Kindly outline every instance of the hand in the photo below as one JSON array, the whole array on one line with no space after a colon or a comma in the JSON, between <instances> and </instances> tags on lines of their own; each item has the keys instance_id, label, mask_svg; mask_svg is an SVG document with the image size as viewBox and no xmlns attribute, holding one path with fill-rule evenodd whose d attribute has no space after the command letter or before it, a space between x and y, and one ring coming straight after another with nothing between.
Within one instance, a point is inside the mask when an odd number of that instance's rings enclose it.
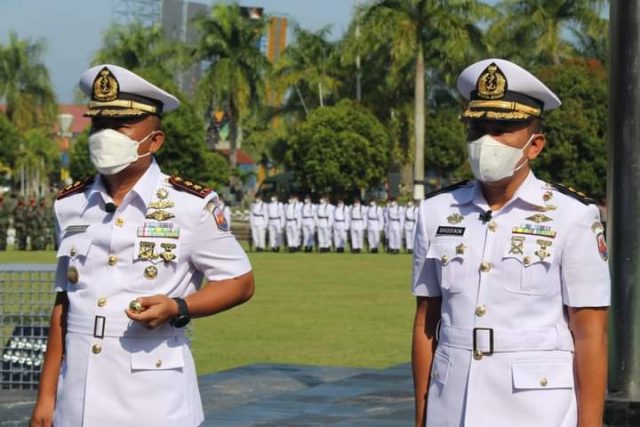
<instances>
[{"instance_id":1,"label":"hand","mask_svg":"<svg viewBox=\"0 0 640 427\"><path fill-rule=\"evenodd\" d=\"M149 328L152 329L162 325L178 315L178 307L175 301L167 296L161 294L148 297L140 297L136 299L143 305L143 311L137 313L127 308L125 311L126 315L131 319L142 323Z\"/></svg>"},{"instance_id":2,"label":"hand","mask_svg":"<svg viewBox=\"0 0 640 427\"><path fill-rule=\"evenodd\" d=\"M55 398L44 398L40 397L37 401L32 413L32 415L29 423L29 427L52 427L53 423L53 418L55 402Z\"/></svg>"}]
</instances>

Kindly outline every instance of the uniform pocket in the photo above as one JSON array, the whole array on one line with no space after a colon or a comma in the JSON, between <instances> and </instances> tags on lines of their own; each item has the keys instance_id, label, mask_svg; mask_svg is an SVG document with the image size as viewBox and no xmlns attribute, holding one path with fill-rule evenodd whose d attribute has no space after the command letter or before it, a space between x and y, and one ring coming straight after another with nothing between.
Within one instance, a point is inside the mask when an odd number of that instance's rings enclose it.
<instances>
[{"instance_id":1,"label":"uniform pocket","mask_svg":"<svg viewBox=\"0 0 640 427\"><path fill-rule=\"evenodd\" d=\"M132 371L150 370L161 370L182 369L184 366L184 357L183 346L177 338L172 338L159 340L149 339L129 338L127 345L129 348L131 360L131 367Z\"/></svg>"},{"instance_id":2,"label":"uniform pocket","mask_svg":"<svg viewBox=\"0 0 640 427\"><path fill-rule=\"evenodd\" d=\"M83 273L89 270L88 261L92 245L92 241L89 235L82 233L63 237L60 243L57 255L58 260L65 259L69 261L66 264L67 272L61 271L56 273L58 276L57 280L61 280L61 275L66 275L66 286L64 287L68 292L86 287L85 277L88 277Z\"/></svg>"},{"instance_id":3,"label":"uniform pocket","mask_svg":"<svg viewBox=\"0 0 640 427\"><path fill-rule=\"evenodd\" d=\"M450 368L450 359L445 355L437 351L436 351L433 359L431 373L431 380L437 382L445 386Z\"/></svg>"},{"instance_id":4,"label":"uniform pocket","mask_svg":"<svg viewBox=\"0 0 640 427\"><path fill-rule=\"evenodd\" d=\"M513 386L515 390L546 389L570 389L574 387L573 368L573 362L570 358L566 360L532 360L514 361L512 364Z\"/></svg>"},{"instance_id":5,"label":"uniform pocket","mask_svg":"<svg viewBox=\"0 0 640 427\"><path fill-rule=\"evenodd\" d=\"M503 285L506 291L518 294L538 296L547 294L551 292L554 281L548 280L548 274L552 266L554 255L554 250L550 243L539 243L520 240L512 240L510 247L506 248L503 257ZM550 242L547 240L539 240L543 242Z\"/></svg>"},{"instance_id":6,"label":"uniform pocket","mask_svg":"<svg viewBox=\"0 0 640 427\"><path fill-rule=\"evenodd\" d=\"M466 279L468 269L468 265L465 261L466 254L465 253L466 248L465 243L461 240L445 240L443 241L435 241L431 244L427 253L426 258L434 261L436 268L436 272L442 288L452 293L458 293L463 290Z\"/></svg>"}]
</instances>

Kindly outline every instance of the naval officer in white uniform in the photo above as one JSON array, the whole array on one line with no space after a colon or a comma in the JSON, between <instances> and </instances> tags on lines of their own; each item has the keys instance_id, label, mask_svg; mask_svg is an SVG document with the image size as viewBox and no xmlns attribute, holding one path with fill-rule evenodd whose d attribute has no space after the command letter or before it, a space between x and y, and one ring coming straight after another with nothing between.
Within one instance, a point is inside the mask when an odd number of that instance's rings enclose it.
<instances>
[{"instance_id":1,"label":"naval officer in white uniform","mask_svg":"<svg viewBox=\"0 0 640 427\"><path fill-rule=\"evenodd\" d=\"M435 426L553 427L600 426L602 422L607 372L607 308L610 302L608 252L596 205L579 192L538 180L529 167L547 143L541 129L542 113L560 106L560 100L539 80L521 67L505 60L491 59L472 64L458 78L458 90L469 102L463 116L468 127L468 157L476 180L453 186L427 196L419 208L414 254L412 292L417 297L412 356L416 403L416 425Z\"/></svg>"},{"instance_id":2,"label":"naval officer in white uniform","mask_svg":"<svg viewBox=\"0 0 640 427\"><path fill-rule=\"evenodd\" d=\"M90 157L99 174L66 187L59 193L54 207L59 246L55 286L57 294L50 325L48 346L31 425L80 426L198 426L204 421L198 389L195 367L184 328L191 318L212 315L242 303L251 297L255 285L247 256L231 233L216 194L206 187L178 177L165 175L152 155L163 146L165 136L160 127L161 115L180 106L176 98L124 68L107 64L91 68L82 75L79 87L91 97L87 114L93 120L89 141Z\"/></svg>"}]
</instances>

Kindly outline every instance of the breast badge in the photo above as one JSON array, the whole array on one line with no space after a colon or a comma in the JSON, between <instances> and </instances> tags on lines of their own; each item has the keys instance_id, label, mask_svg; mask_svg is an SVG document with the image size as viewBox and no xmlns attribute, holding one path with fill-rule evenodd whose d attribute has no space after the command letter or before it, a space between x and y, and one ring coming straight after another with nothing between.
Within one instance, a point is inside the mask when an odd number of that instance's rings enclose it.
<instances>
[{"instance_id":1,"label":"breast badge","mask_svg":"<svg viewBox=\"0 0 640 427\"><path fill-rule=\"evenodd\" d=\"M464 218L460 213L453 213L446 218L448 223L451 224L458 224L462 222Z\"/></svg>"}]
</instances>

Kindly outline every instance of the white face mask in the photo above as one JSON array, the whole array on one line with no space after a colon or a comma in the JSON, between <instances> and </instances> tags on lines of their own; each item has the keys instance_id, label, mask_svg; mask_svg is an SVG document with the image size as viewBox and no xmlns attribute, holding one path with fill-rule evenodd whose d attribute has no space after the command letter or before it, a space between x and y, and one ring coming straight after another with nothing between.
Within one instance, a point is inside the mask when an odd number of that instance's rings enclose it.
<instances>
[{"instance_id":1,"label":"white face mask","mask_svg":"<svg viewBox=\"0 0 640 427\"><path fill-rule=\"evenodd\" d=\"M524 147L520 148L512 147L499 142L488 134L487 134L476 140L468 142L468 151L469 161L474 175L480 182L495 182L505 178L510 177L527 163L526 161L516 167L517 163L521 160L525 149L526 149L537 134L532 134Z\"/></svg>"},{"instance_id":2,"label":"white face mask","mask_svg":"<svg viewBox=\"0 0 640 427\"><path fill-rule=\"evenodd\" d=\"M116 174L121 171L140 158L150 155L150 152L142 155L138 155L138 145L143 142L157 131L153 131L140 141L136 141L124 134L112 129L104 129L90 135L88 139L90 156L92 162L100 174L105 175L111 175Z\"/></svg>"}]
</instances>

